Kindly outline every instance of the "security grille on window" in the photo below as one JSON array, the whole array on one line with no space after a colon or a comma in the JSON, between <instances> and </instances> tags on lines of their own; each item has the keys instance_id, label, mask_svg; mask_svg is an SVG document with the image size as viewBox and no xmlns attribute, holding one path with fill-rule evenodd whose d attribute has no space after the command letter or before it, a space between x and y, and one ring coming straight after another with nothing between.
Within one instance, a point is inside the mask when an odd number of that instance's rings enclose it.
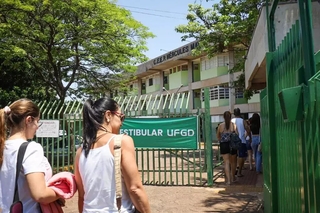
<instances>
[{"instance_id":1,"label":"security grille on window","mask_svg":"<svg viewBox=\"0 0 320 213\"><path fill-rule=\"evenodd\" d=\"M221 67L228 66L229 60L228 61L228 56L218 56L218 67Z\"/></svg>"},{"instance_id":2,"label":"security grille on window","mask_svg":"<svg viewBox=\"0 0 320 213\"><path fill-rule=\"evenodd\" d=\"M145 90L146 88L146 83L142 83L141 88L142 86L142 90Z\"/></svg>"},{"instance_id":3,"label":"security grille on window","mask_svg":"<svg viewBox=\"0 0 320 213\"><path fill-rule=\"evenodd\" d=\"M241 88L237 88L235 89L236 97L237 99L244 98L243 89Z\"/></svg>"},{"instance_id":4,"label":"security grille on window","mask_svg":"<svg viewBox=\"0 0 320 213\"><path fill-rule=\"evenodd\" d=\"M149 86L152 86L153 84L153 78L150 78L149 81Z\"/></svg>"},{"instance_id":5,"label":"security grille on window","mask_svg":"<svg viewBox=\"0 0 320 213\"><path fill-rule=\"evenodd\" d=\"M228 85L220 85L218 86L210 87L209 90L209 96L210 100L228 99L229 99L229 90ZM204 102L204 91L203 89L201 91L202 95L202 99Z\"/></svg>"},{"instance_id":6,"label":"security grille on window","mask_svg":"<svg viewBox=\"0 0 320 213\"><path fill-rule=\"evenodd\" d=\"M188 65L182 65L182 69L183 71L188 70Z\"/></svg>"},{"instance_id":7,"label":"security grille on window","mask_svg":"<svg viewBox=\"0 0 320 213\"><path fill-rule=\"evenodd\" d=\"M199 64L194 64L193 67L194 65L194 70L199 70Z\"/></svg>"}]
</instances>

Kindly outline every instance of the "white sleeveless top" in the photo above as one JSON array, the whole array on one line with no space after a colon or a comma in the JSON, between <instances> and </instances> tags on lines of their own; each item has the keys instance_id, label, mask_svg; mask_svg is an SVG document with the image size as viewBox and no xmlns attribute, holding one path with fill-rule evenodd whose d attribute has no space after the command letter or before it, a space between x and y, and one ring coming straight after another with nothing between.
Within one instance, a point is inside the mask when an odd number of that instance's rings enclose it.
<instances>
[{"instance_id":1,"label":"white sleeveless top","mask_svg":"<svg viewBox=\"0 0 320 213\"><path fill-rule=\"evenodd\" d=\"M240 140L241 138L242 143L246 144L245 133L245 128L243 124L244 120L241 118L233 118L231 121L236 124L239 135Z\"/></svg>"},{"instance_id":2,"label":"white sleeveless top","mask_svg":"<svg viewBox=\"0 0 320 213\"><path fill-rule=\"evenodd\" d=\"M114 135L104 146L90 150L86 159L85 154L83 150L79 160L79 171L82 179L84 190L84 202L83 213L100 212L108 213L111 212L118 212L118 209L116 203L115 171L114 170L114 157L111 152L109 146L110 141L116 136ZM127 191L124 181L122 176L122 200L121 213L131 213L135 211L135 209Z\"/></svg>"}]
</instances>

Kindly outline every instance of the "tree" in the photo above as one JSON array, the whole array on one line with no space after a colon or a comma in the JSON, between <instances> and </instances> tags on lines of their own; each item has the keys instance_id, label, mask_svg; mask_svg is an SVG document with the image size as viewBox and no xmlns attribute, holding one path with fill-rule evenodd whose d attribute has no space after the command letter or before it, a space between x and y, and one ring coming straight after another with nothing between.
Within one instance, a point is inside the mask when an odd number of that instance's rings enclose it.
<instances>
[{"instance_id":1,"label":"tree","mask_svg":"<svg viewBox=\"0 0 320 213\"><path fill-rule=\"evenodd\" d=\"M189 38L193 38L199 40L199 46L192 52L197 55L201 54L202 52L206 52L209 58L228 49L228 50L232 50L236 53L237 59L234 68L229 71L232 72L244 71L239 77L238 80L234 82L234 87L245 88L244 65L245 60L243 56L245 55L249 48L252 36L254 32L255 26L259 16L259 10L262 5L263 0L240 0L236 1L226 0L221 0L219 4L214 4L211 9L206 9L198 4L189 4L189 14L187 15L188 25L179 25L176 29L177 32L185 34L181 37L183 41ZM252 95L252 91L248 90L245 90L244 96L248 98Z\"/></svg>"},{"instance_id":2,"label":"tree","mask_svg":"<svg viewBox=\"0 0 320 213\"><path fill-rule=\"evenodd\" d=\"M41 81L40 81L34 76L34 72L32 72L25 62L20 60L13 60L11 64L15 66L9 66L4 63L4 59L0 59L0 77L1 81L0 88L0 108L2 108L11 102L21 98L28 98L36 102L46 100L51 100L55 98L55 93L50 89Z\"/></svg>"},{"instance_id":3,"label":"tree","mask_svg":"<svg viewBox=\"0 0 320 213\"><path fill-rule=\"evenodd\" d=\"M0 52L8 64L13 58L26 59L27 64L43 82L55 91L63 103L67 95L80 95L85 92L89 93L93 90L107 90L109 80L114 74L132 72L136 71L135 64L142 62L147 59L143 53L146 49L145 40L153 36L146 27L132 18L130 12L117 6L114 1L98 0L27 0L23 1L13 0L0 0Z\"/></svg>"}]
</instances>

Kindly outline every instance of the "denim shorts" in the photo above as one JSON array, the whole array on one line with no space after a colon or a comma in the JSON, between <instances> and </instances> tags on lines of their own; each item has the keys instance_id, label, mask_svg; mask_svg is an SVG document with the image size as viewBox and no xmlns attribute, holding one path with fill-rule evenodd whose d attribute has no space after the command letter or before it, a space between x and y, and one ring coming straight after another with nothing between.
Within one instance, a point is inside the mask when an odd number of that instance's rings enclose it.
<instances>
[{"instance_id":1,"label":"denim shorts","mask_svg":"<svg viewBox=\"0 0 320 213\"><path fill-rule=\"evenodd\" d=\"M248 150L252 150L251 143L250 145L249 140L246 140L247 151Z\"/></svg>"},{"instance_id":2,"label":"denim shorts","mask_svg":"<svg viewBox=\"0 0 320 213\"><path fill-rule=\"evenodd\" d=\"M246 158L247 156L247 145L248 144L242 143L240 148L239 151L239 156L238 157L242 158Z\"/></svg>"}]
</instances>

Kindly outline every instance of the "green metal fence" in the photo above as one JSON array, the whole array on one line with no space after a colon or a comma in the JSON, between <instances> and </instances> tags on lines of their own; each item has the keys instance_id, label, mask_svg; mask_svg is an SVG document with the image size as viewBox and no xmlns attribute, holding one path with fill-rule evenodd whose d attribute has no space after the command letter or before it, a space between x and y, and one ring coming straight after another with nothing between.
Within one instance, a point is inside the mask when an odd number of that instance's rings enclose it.
<instances>
[{"instance_id":1,"label":"green metal fence","mask_svg":"<svg viewBox=\"0 0 320 213\"><path fill-rule=\"evenodd\" d=\"M269 52L267 55L267 87L261 94L262 141L263 149L264 193L265 212L273 212L277 213L288 212L320 212L320 139L319 135L320 125L320 53L314 54L313 46L311 16L310 7L311 1L298 1L300 14L300 19L292 27L290 31L283 40L279 46L275 49L275 36L273 20L278 1L273 1L270 14L268 11Z\"/></svg>"},{"instance_id":2,"label":"green metal fence","mask_svg":"<svg viewBox=\"0 0 320 213\"><path fill-rule=\"evenodd\" d=\"M211 120L209 110L192 114L189 110L190 93L179 93L177 94L155 95L157 96L148 95L114 98L118 103L127 117L152 117L161 118L197 116L199 120L199 128L198 149L194 150L176 149L158 149L136 148L136 155L137 164L144 184L157 185L195 185L200 186L205 185L212 186L214 176L219 174L214 168L219 166L222 162L220 159L218 146L212 147L211 124ZM81 145L82 139L82 113L83 103L79 102L70 102L61 105L60 101L50 102L43 102L37 103L41 111L41 118L40 122L44 120L58 120L60 133L58 138L39 137L35 137L36 141L42 144L45 156L47 157L53 169L54 174L60 171L74 171L74 159L77 148ZM209 100L206 98L207 104L209 108ZM204 90L208 93L208 89Z\"/></svg>"}]
</instances>

